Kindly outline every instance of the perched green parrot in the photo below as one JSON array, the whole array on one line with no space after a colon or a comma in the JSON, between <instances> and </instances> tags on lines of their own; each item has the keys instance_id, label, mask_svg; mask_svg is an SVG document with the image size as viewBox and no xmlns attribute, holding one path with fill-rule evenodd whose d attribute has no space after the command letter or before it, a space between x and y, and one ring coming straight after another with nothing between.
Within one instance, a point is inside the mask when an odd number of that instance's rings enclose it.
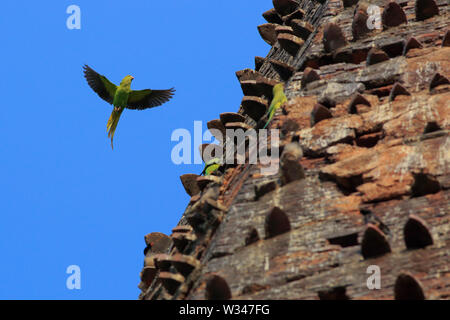
<instances>
[{"instance_id":1,"label":"perched green parrot","mask_svg":"<svg viewBox=\"0 0 450 320\"><path fill-rule=\"evenodd\" d=\"M111 146L113 149L113 138L120 117L124 109L125 108L137 110L141 110L154 107L159 106L171 99L175 91L174 88L163 90L152 90L148 89L142 90L130 90L131 83L134 78L131 74L124 77L119 86L117 86L109 81L105 76L99 74L87 65L84 65L83 68L85 77L89 85L101 98L114 106L113 110L107 123L107 129L108 135L111 139Z\"/></svg>"},{"instance_id":2,"label":"perched green parrot","mask_svg":"<svg viewBox=\"0 0 450 320\"><path fill-rule=\"evenodd\" d=\"M219 158L213 158L205 163L205 167L201 174L209 175L216 171L221 165L221 162Z\"/></svg>"},{"instance_id":3,"label":"perched green parrot","mask_svg":"<svg viewBox=\"0 0 450 320\"><path fill-rule=\"evenodd\" d=\"M269 115L268 119L263 129L265 129L268 125L272 119L275 112L281 105L287 101L287 99L284 93L284 84L282 83L277 83L273 88L273 98L268 111Z\"/></svg>"}]
</instances>

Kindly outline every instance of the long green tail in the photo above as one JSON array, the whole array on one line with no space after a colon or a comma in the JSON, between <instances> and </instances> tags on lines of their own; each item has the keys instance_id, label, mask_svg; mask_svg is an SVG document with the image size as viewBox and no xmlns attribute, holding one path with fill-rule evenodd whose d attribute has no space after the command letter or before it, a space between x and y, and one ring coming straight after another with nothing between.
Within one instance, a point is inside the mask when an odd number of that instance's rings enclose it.
<instances>
[{"instance_id":1,"label":"long green tail","mask_svg":"<svg viewBox=\"0 0 450 320\"><path fill-rule=\"evenodd\" d=\"M263 128L263 129L267 129L266 128L272 119L275 112L275 107L271 107L269 110L269 114L268 119L264 127Z\"/></svg>"},{"instance_id":2,"label":"long green tail","mask_svg":"<svg viewBox=\"0 0 450 320\"><path fill-rule=\"evenodd\" d=\"M107 123L107 125L108 137L111 138L111 146L113 150L113 140L114 134L122 112L123 112L124 108L117 107L114 107L114 108Z\"/></svg>"}]
</instances>

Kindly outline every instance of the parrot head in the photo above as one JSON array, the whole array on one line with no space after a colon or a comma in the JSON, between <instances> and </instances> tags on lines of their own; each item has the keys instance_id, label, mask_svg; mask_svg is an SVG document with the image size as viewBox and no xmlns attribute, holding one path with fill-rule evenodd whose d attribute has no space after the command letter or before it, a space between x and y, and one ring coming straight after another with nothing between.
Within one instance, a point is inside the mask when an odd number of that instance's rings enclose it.
<instances>
[{"instance_id":1,"label":"parrot head","mask_svg":"<svg viewBox=\"0 0 450 320\"><path fill-rule=\"evenodd\" d=\"M281 93L284 89L284 83L281 82L281 83L276 84L273 88L273 94L275 95L276 93L281 91Z\"/></svg>"},{"instance_id":2,"label":"parrot head","mask_svg":"<svg viewBox=\"0 0 450 320\"><path fill-rule=\"evenodd\" d=\"M134 78L134 77L130 75L126 75L128 76L125 76L121 82L121 85L130 85L132 81Z\"/></svg>"}]
</instances>

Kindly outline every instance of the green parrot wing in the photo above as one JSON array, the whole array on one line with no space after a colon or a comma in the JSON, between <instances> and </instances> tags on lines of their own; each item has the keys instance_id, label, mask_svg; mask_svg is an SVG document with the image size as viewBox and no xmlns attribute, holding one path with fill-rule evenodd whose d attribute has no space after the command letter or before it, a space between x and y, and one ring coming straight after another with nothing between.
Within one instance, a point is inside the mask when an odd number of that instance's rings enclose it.
<instances>
[{"instance_id":1,"label":"green parrot wing","mask_svg":"<svg viewBox=\"0 0 450 320\"><path fill-rule=\"evenodd\" d=\"M99 74L87 65L83 66L84 71L84 75L87 81L89 86L103 99L112 105L114 98L117 88L117 86L112 83L104 76Z\"/></svg>"},{"instance_id":2,"label":"green parrot wing","mask_svg":"<svg viewBox=\"0 0 450 320\"><path fill-rule=\"evenodd\" d=\"M219 169L220 165L221 164L212 164L214 165L207 166L205 169L205 175L210 175Z\"/></svg>"},{"instance_id":3,"label":"green parrot wing","mask_svg":"<svg viewBox=\"0 0 450 320\"><path fill-rule=\"evenodd\" d=\"M204 175L208 175L216 171L221 165L221 160L218 158L213 158L205 163L205 166L203 170L200 174L201 175L206 174Z\"/></svg>"},{"instance_id":4,"label":"green parrot wing","mask_svg":"<svg viewBox=\"0 0 450 320\"><path fill-rule=\"evenodd\" d=\"M274 96L274 97L269 108L268 113L268 119L264 127L262 128L264 129L266 128L272 119L276 110L284 103L287 102L287 99L283 91L279 92Z\"/></svg>"},{"instance_id":5,"label":"green parrot wing","mask_svg":"<svg viewBox=\"0 0 450 320\"><path fill-rule=\"evenodd\" d=\"M159 106L171 99L175 91L174 88L164 90L152 90L148 89L142 90L132 90L129 95L128 100L127 108L141 110L154 107Z\"/></svg>"}]
</instances>

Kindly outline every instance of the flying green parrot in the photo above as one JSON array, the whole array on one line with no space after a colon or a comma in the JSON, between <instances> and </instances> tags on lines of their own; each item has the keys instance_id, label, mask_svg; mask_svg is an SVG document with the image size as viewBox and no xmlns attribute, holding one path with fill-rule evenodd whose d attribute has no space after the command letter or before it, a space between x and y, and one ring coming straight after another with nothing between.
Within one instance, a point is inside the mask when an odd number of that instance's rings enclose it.
<instances>
[{"instance_id":1,"label":"flying green parrot","mask_svg":"<svg viewBox=\"0 0 450 320\"><path fill-rule=\"evenodd\" d=\"M281 105L287 101L287 99L284 93L284 84L282 83L277 83L273 88L273 98L268 111L269 115L268 119L263 129L265 129L268 125L272 119L275 112Z\"/></svg>"},{"instance_id":2,"label":"flying green parrot","mask_svg":"<svg viewBox=\"0 0 450 320\"><path fill-rule=\"evenodd\" d=\"M204 176L209 175L218 170L218 169L221 165L221 162L219 158L213 158L205 163L205 166L201 174L200 175L204 174L206 175Z\"/></svg>"},{"instance_id":3,"label":"flying green parrot","mask_svg":"<svg viewBox=\"0 0 450 320\"><path fill-rule=\"evenodd\" d=\"M113 149L113 138L120 117L125 107L126 108L136 110L142 110L159 106L171 99L175 91L174 88L163 90L152 90L148 89L142 90L130 90L131 83L134 78L131 74L124 77L119 86L117 86L109 81L105 76L99 74L87 65L84 65L83 68L85 77L89 85L101 98L114 106L113 110L107 123L107 128L108 136L111 140L111 146Z\"/></svg>"}]
</instances>

